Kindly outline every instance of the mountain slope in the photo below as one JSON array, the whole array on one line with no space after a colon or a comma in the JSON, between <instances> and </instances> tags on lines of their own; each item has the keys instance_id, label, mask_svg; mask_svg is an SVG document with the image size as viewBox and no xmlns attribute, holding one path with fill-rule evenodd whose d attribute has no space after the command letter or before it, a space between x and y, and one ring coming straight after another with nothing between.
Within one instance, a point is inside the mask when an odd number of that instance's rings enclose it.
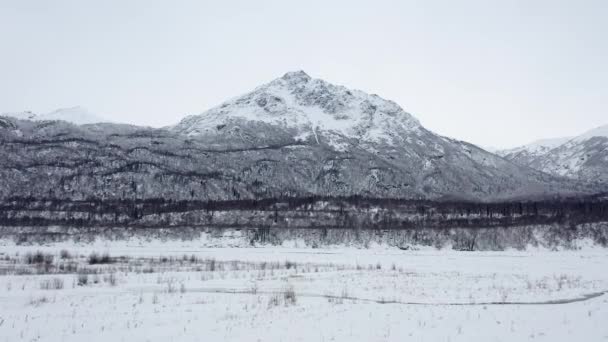
<instances>
[{"instance_id":1,"label":"mountain slope","mask_svg":"<svg viewBox=\"0 0 608 342\"><path fill-rule=\"evenodd\" d=\"M608 184L608 124L591 130L573 138L552 140L556 143L554 145L542 148L537 148L531 145L527 145L514 149L500 152L505 158L521 165L528 166L547 173L555 175L597 184Z\"/></svg>"},{"instance_id":2,"label":"mountain slope","mask_svg":"<svg viewBox=\"0 0 608 342\"><path fill-rule=\"evenodd\" d=\"M362 146L354 141L342 151L327 143L324 134L319 134L320 144L313 138L303 141L294 138L295 131L288 131L266 123L254 122L238 126L228 125L222 129L224 135L192 137L166 130L113 124L75 125L62 121L37 122L0 117L0 183L0 201L15 197L54 198L62 200L110 199L127 201L160 198L167 200L222 200L312 196L340 196L389 197L433 199L449 197L486 200L517 196L552 194L570 192L579 188L533 170L519 167L469 144L442 138L438 143L443 155L431 155L423 147L371 145Z\"/></svg>"}]
</instances>

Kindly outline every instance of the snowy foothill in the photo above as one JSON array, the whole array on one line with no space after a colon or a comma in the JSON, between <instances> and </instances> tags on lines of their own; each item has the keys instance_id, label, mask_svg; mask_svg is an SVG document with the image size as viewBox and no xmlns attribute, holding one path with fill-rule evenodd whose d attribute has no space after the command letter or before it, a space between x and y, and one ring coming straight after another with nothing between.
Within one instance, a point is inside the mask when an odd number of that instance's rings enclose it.
<instances>
[{"instance_id":1,"label":"snowy foothill","mask_svg":"<svg viewBox=\"0 0 608 342\"><path fill-rule=\"evenodd\" d=\"M208 247L192 241L97 241L92 243L49 243L42 245L18 245L3 240L0 253L0 341L202 341L520 341L524 340L557 341L598 341L608 338L608 328L604 323L608 317L608 251L591 248L575 251L541 251L465 252L425 249L407 251L379 246L362 249L340 247L317 249L303 247L296 242L282 247Z\"/></svg>"},{"instance_id":2,"label":"snowy foothill","mask_svg":"<svg viewBox=\"0 0 608 342\"><path fill-rule=\"evenodd\" d=\"M39 121L58 120L69 122L78 125L91 124L109 121L91 112L85 108L80 106L73 106L75 107L62 108L46 113L40 114L34 113L30 111L9 113L1 113L2 116L12 117L23 120Z\"/></svg>"}]
</instances>

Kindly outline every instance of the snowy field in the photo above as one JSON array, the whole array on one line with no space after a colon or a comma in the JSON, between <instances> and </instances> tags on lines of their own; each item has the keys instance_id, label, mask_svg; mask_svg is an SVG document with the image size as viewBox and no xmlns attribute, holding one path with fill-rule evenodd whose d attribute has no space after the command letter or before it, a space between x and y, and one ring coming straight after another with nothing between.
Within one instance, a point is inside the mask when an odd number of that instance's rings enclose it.
<instances>
[{"instance_id":1,"label":"snowy field","mask_svg":"<svg viewBox=\"0 0 608 342\"><path fill-rule=\"evenodd\" d=\"M204 248L191 243L140 243L120 242L85 245L63 244L39 246L19 246L9 243L0 243L0 341L338 341L608 341L608 251L599 249L576 251L493 252L409 251L382 248L360 249L339 248L323 249L277 247L245 248Z\"/></svg>"}]
</instances>

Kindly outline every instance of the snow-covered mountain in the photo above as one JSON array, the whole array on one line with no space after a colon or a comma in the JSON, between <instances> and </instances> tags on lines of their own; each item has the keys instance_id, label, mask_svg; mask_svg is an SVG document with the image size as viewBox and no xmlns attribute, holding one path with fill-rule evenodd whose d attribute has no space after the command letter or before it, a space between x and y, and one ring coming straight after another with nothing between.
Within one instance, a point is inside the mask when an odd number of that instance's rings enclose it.
<instances>
[{"instance_id":1,"label":"snow-covered mountain","mask_svg":"<svg viewBox=\"0 0 608 342\"><path fill-rule=\"evenodd\" d=\"M290 152L294 159L303 151L322 150L326 155L316 156L318 164L310 175L324 189L330 189L340 184L351 192L376 192L375 187L381 187L384 196L423 197L455 196L473 198L520 196L548 193L559 188L557 180L525 167L518 166L471 144L440 136L424 128L418 120L395 103L377 96L312 78L302 71L288 73L243 95L225 102L199 115L188 116L170 129L175 132L213 141L228 141L250 147L277 142L277 136L285 140L281 143L292 142L305 144ZM281 165L288 169L296 165Z\"/></svg>"},{"instance_id":2,"label":"snow-covered mountain","mask_svg":"<svg viewBox=\"0 0 608 342\"><path fill-rule=\"evenodd\" d=\"M509 160L524 166L528 166L547 173L593 183L608 183L608 124L591 130L575 137L567 138L549 139L512 149L498 152L498 154Z\"/></svg>"},{"instance_id":3,"label":"snow-covered mountain","mask_svg":"<svg viewBox=\"0 0 608 342\"><path fill-rule=\"evenodd\" d=\"M531 198L593 191L584 185L518 165L466 142L440 136L424 128L419 121L392 101L313 78L300 71L288 73L246 94L226 102L199 115L189 116L173 127L162 129L103 123L91 125L75 125L59 120L44 122L0 117L0 182L0 200L12 197L41 197L65 200L102 199L126 200L157 199L189 201L321 196L358 196L380 198L434 199L447 198L486 200L520 197Z\"/></svg>"},{"instance_id":4,"label":"snow-covered mountain","mask_svg":"<svg viewBox=\"0 0 608 342\"><path fill-rule=\"evenodd\" d=\"M349 138L372 142L402 140L421 129L421 125L413 116L406 112L394 102L382 99L376 95L370 95L358 90L353 90L340 86L334 85L319 79L313 79L302 71L289 73L242 96L224 103L201 114L187 117L174 127L175 131L191 135L215 133L220 126L239 121L256 121L296 130L301 138L312 136L318 141L317 133L324 132L338 135L344 138Z\"/></svg>"},{"instance_id":5,"label":"snow-covered mountain","mask_svg":"<svg viewBox=\"0 0 608 342\"><path fill-rule=\"evenodd\" d=\"M598 137L603 138L608 138L608 124L606 125L600 126L590 130L574 138L574 140L579 141L583 141L588 140L592 138Z\"/></svg>"},{"instance_id":6,"label":"snow-covered mountain","mask_svg":"<svg viewBox=\"0 0 608 342\"><path fill-rule=\"evenodd\" d=\"M12 117L23 120L39 121L60 120L79 125L106 122L106 120L92 113L85 108L80 106L73 107L58 109L48 113L39 114L29 111L10 113L4 113L0 114L2 116Z\"/></svg>"},{"instance_id":7,"label":"snow-covered mountain","mask_svg":"<svg viewBox=\"0 0 608 342\"><path fill-rule=\"evenodd\" d=\"M571 137L563 137L559 138L540 139L525 145L509 149L500 149L493 152L497 154L521 165L527 165L530 161L539 156L546 154L546 153L573 138Z\"/></svg>"}]
</instances>

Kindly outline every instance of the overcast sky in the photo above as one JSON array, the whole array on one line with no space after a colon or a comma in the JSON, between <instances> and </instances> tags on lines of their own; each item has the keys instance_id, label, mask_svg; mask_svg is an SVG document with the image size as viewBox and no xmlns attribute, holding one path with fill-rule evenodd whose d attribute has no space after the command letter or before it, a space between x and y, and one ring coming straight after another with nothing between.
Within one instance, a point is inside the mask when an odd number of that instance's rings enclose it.
<instances>
[{"instance_id":1,"label":"overcast sky","mask_svg":"<svg viewBox=\"0 0 608 342\"><path fill-rule=\"evenodd\" d=\"M599 125L608 124L608 1L261 1L120 1L0 0L0 112L31 110L35 112L47 112L57 108L81 105L110 120L155 126L174 124L185 115L198 113L293 70L303 70L313 77L374 93L396 102L435 132L485 146L506 147L525 143L540 138L574 135Z\"/></svg>"}]
</instances>

